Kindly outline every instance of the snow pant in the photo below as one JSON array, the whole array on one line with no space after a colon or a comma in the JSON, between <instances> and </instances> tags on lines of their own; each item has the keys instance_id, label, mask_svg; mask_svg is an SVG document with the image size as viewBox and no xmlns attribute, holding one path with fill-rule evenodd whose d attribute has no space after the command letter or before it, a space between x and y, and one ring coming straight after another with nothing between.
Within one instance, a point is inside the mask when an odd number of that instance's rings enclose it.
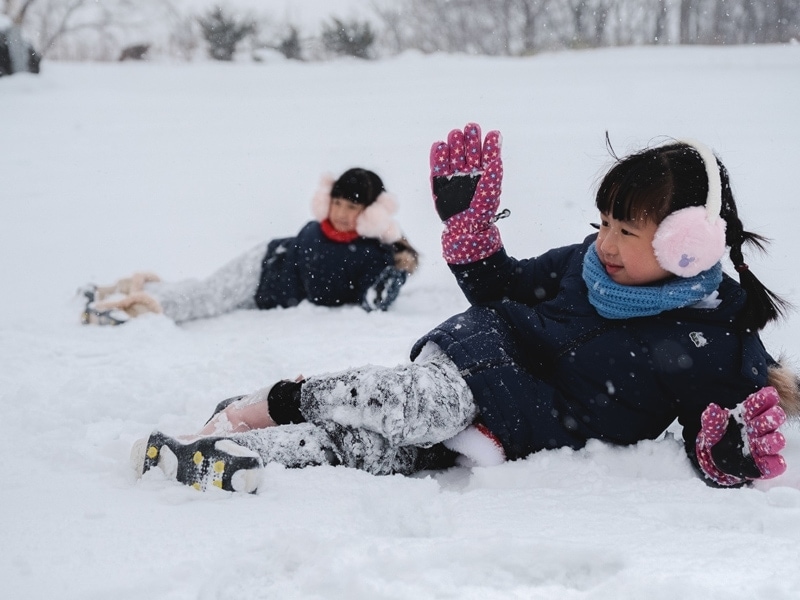
<instances>
[{"instance_id":1,"label":"snow pant","mask_svg":"<svg viewBox=\"0 0 800 600\"><path fill-rule=\"evenodd\" d=\"M177 323L198 319L214 317L240 309L256 309L255 296L261 278L262 264L268 244L262 243L226 264L207 278L202 280L191 279L179 282L153 282L145 284L145 291L158 301L165 315Z\"/></svg>"},{"instance_id":2,"label":"snow pant","mask_svg":"<svg viewBox=\"0 0 800 600\"><path fill-rule=\"evenodd\" d=\"M409 474L420 470L442 468L453 465L456 456L440 444L473 424L477 409L469 389L453 362L433 345L435 351L423 354L416 362L391 368L367 366L329 375L308 378L303 384L299 409L308 422L266 428L230 435L236 442L258 452L265 464L275 462L291 467L328 464L357 468L373 474Z\"/></svg>"}]
</instances>

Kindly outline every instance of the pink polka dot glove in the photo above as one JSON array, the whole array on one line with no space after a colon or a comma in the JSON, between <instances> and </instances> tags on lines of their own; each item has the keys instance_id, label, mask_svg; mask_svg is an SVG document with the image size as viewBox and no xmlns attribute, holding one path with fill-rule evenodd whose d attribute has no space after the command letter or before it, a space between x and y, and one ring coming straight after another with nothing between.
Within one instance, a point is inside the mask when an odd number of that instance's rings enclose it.
<instances>
[{"instance_id":1,"label":"pink polka dot glove","mask_svg":"<svg viewBox=\"0 0 800 600\"><path fill-rule=\"evenodd\" d=\"M743 402L730 410L713 403L708 406L701 415L701 429L696 440L696 453L699 465L707 477L720 486L731 486L740 485L754 479L766 479L776 477L786 470L785 459L778 453L785 447L785 438L777 429L786 421L786 414L779 405L780 398L774 387L765 387L751 395Z\"/></svg>"},{"instance_id":2,"label":"pink polka dot glove","mask_svg":"<svg viewBox=\"0 0 800 600\"><path fill-rule=\"evenodd\" d=\"M446 142L438 141L433 144L430 152L431 186L436 209L445 226L442 236L442 250L445 260L450 264L466 264L486 258L499 250L502 246L500 234L495 224L500 199L503 170L501 155L501 134L497 131L490 131L482 142L480 125L468 122L463 131L456 129L450 132Z\"/></svg>"}]
</instances>

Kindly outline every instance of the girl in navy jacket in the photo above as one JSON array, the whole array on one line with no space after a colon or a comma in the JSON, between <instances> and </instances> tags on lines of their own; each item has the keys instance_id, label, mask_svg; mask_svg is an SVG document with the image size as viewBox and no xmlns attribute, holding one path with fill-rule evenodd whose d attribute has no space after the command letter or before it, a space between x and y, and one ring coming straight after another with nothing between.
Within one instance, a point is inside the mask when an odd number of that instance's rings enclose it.
<instances>
[{"instance_id":1,"label":"girl in navy jacket","mask_svg":"<svg viewBox=\"0 0 800 600\"><path fill-rule=\"evenodd\" d=\"M386 192L382 181L375 173L361 168L347 170L337 181L324 177L312 203L315 220L308 223L293 237L273 240L258 246L230 262L206 279L167 283L150 273L139 273L106 287L86 286L82 291L88 300L81 320L86 324L116 325L145 312L163 313L177 323L216 316L238 309L265 309L294 306L305 300L321 306L359 304L366 310L386 310L396 298L407 277L417 267L417 254L403 237L392 215L396 212L395 198Z\"/></svg>"},{"instance_id":2,"label":"girl in navy jacket","mask_svg":"<svg viewBox=\"0 0 800 600\"><path fill-rule=\"evenodd\" d=\"M157 431L134 447L133 456L141 473L157 465L183 483L252 492L257 489L260 466L273 460L294 467L318 464L341 464L379 473L405 473L450 464L455 453L484 466L558 447L582 448L590 438L622 445L658 437L676 418L682 427L688 457L711 485L734 486L781 474L786 468L780 452L786 442L778 429L787 416L781 407L797 397L797 379L766 352L757 332L780 314L785 304L758 281L742 258L744 243L762 244L763 238L744 230L737 213L726 170L710 150L697 142L673 141L616 161L597 191L598 232L576 244L552 250L536 258L516 260L505 253L496 224L503 172L498 131L482 138L479 126L471 123L431 148L431 180L436 209L444 224L443 254L472 307L428 332L413 346L412 363L392 368L366 367L295 381L285 381L250 395L223 401L198 435L175 439ZM726 250L739 277L738 283L722 272L721 262Z\"/></svg>"}]
</instances>

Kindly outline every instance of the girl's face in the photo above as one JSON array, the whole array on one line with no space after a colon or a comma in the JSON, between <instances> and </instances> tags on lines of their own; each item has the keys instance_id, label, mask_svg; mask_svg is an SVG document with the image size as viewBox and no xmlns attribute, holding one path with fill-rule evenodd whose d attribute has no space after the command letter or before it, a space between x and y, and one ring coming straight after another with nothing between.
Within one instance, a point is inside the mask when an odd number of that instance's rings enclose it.
<instances>
[{"instance_id":1,"label":"girl's face","mask_svg":"<svg viewBox=\"0 0 800 600\"><path fill-rule=\"evenodd\" d=\"M336 230L343 233L355 231L357 218L365 208L364 206L343 198L332 198L330 206L328 218Z\"/></svg>"},{"instance_id":2,"label":"girl's face","mask_svg":"<svg viewBox=\"0 0 800 600\"><path fill-rule=\"evenodd\" d=\"M601 214L601 223L596 243L596 249L601 262L610 278L618 284L635 286L651 284L674 275L662 268L657 261L653 249L652 242L658 226L654 222L642 220L630 221L619 221L607 214Z\"/></svg>"}]
</instances>

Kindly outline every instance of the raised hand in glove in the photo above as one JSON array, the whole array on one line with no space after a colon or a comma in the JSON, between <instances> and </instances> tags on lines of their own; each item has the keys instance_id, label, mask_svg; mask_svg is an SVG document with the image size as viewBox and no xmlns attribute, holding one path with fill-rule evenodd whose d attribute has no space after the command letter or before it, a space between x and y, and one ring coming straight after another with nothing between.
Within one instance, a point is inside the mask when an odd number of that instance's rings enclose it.
<instances>
[{"instance_id":1,"label":"raised hand in glove","mask_svg":"<svg viewBox=\"0 0 800 600\"><path fill-rule=\"evenodd\" d=\"M465 264L484 259L498 251L502 246L500 234L495 224L500 199L503 170L501 155L501 134L497 131L490 131L482 141L480 125L468 123L463 131L456 129L450 132L446 141L434 142L430 152L431 186L436 209L445 226L442 236L442 250L445 260L450 264Z\"/></svg>"},{"instance_id":2,"label":"raised hand in glove","mask_svg":"<svg viewBox=\"0 0 800 600\"><path fill-rule=\"evenodd\" d=\"M785 447L785 438L777 429L786 421L786 414L779 405L780 398L774 387L765 387L749 396L746 400L730 410L713 403L708 406L701 415L701 430L696 439L696 454L700 468L709 479L721 486L736 486L751 480L777 477L786 470L785 459L778 453Z\"/></svg>"}]
</instances>

